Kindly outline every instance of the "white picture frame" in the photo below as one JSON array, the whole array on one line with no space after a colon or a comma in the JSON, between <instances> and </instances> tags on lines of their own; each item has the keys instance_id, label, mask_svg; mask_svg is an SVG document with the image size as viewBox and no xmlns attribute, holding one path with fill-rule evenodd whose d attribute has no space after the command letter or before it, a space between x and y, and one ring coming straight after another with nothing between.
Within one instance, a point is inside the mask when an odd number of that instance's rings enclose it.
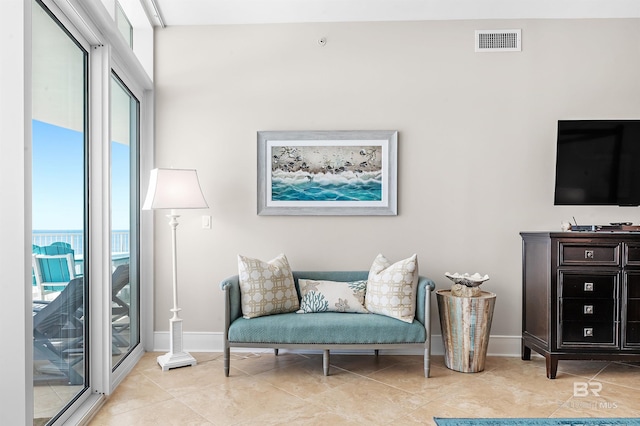
<instances>
[{"instance_id":1,"label":"white picture frame","mask_svg":"<svg viewBox=\"0 0 640 426\"><path fill-rule=\"evenodd\" d=\"M258 215L397 215L397 131L259 131L257 137L257 211Z\"/></svg>"}]
</instances>

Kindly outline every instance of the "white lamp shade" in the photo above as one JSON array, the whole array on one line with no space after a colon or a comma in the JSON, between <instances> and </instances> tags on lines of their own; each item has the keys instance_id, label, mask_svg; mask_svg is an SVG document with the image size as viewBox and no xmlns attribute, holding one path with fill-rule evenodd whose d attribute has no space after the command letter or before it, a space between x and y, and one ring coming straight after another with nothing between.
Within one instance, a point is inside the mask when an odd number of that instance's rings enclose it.
<instances>
[{"instance_id":1,"label":"white lamp shade","mask_svg":"<svg viewBox=\"0 0 640 426\"><path fill-rule=\"evenodd\" d=\"M156 168L151 171L149 185L145 201L142 208L145 210L158 209L192 209L209 208L203 194L199 182L196 170L190 169L172 169Z\"/></svg>"}]
</instances>

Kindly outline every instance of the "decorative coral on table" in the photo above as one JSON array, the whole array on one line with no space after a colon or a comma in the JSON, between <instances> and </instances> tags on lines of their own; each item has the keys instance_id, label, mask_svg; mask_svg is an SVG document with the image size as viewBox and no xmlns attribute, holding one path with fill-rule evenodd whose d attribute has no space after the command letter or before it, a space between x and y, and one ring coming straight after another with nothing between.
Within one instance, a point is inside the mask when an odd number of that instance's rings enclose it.
<instances>
[{"instance_id":1,"label":"decorative coral on table","mask_svg":"<svg viewBox=\"0 0 640 426\"><path fill-rule=\"evenodd\" d=\"M481 293L479 286L485 281L489 280L489 276L485 274L484 277L478 273L471 275L467 273L461 274L456 273L452 274L446 271L445 276L454 282L451 289L452 295L459 297L478 297Z\"/></svg>"}]
</instances>

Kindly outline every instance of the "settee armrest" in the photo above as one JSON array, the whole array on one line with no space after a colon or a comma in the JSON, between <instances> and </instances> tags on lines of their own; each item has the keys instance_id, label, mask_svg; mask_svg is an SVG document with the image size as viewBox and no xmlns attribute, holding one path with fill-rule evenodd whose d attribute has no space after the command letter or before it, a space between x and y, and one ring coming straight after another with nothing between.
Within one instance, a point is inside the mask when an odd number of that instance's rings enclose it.
<instances>
[{"instance_id":1,"label":"settee armrest","mask_svg":"<svg viewBox=\"0 0 640 426\"><path fill-rule=\"evenodd\" d=\"M225 293L225 319L228 323L226 329L228 329L228 325L237 319L242 316L241 305L241 296L239 284L239 275L235 275L225 279L220 283L220 287Z\"/></svg>"},{"instance_id":2,"label":"settee armrest","mask_svg":"<svg viewBox=\"0 0 640 426\"><path fill-rule=\"evenodd\" d=\"M423 276L419 276L419 279L417 287L415 319L424 325L429 331L430 325L430 315L431 295L436 286L433 280Z\"/></svg>"}]
</instances>

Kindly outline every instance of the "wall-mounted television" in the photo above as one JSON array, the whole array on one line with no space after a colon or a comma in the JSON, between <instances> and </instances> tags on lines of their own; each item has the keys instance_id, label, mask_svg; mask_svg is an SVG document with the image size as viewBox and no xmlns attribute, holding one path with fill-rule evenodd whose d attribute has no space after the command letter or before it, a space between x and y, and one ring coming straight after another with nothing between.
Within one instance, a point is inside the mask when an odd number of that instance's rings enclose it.
<instances>
[{"instance_id":1,"label":"wall-mounted television","mask_svg":"<svg viewBox=\"0 0 640 426\"><path fill-rule=\"evenodd\" d=\"M636 206L640 205L640 120L558 120L555 189L554 205L607 205Z\"/></svg>"}]
</instances>

